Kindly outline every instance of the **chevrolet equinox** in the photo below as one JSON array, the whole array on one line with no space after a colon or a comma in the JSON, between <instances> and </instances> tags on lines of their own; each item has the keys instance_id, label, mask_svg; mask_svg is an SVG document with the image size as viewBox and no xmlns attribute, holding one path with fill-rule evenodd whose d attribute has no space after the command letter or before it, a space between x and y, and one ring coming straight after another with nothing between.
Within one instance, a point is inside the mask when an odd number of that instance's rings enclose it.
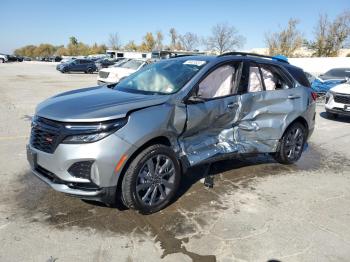
<instances>
[{"instance_id":1,"label":"chevrolet equinox","mask_svg":"<svg viewBox=\"0 0 350 262\"><path fill-rule=\"evenodd\" d=\"M177 192L180 185L180 179L189 167L225 158L233 158L243 154L256 153L269 153L281 164L292 164L300 158L307 140L313 132L315 121L315 96L302 69L293 66L280 57L270 57L246 53L232 52L217 56L187 56L163 60L145 67L116 84L75 90L56 95L39 104L33 117L30 140L27 149L27 157L33 173L55 190L84 199L99 201L109 204L115 204L117 199L129 208L137 210L144 214L156 212L168 205Z\"/></svg>"}]
</instances>

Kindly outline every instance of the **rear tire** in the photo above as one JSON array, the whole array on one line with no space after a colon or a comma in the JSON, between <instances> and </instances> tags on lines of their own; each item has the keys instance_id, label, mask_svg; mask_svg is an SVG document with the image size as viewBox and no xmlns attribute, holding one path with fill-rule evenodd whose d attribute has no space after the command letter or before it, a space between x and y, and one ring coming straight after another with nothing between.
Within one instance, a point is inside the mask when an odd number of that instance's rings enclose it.
<instances>
[{"instance_id":1,"label":"rear tire","mask_svg":"<svg viewBox=\"0 0 350 262\"><path fill-rule=\"evenodd\" d=\"M0 63L5 63L5 60L1 58L0 61Z\"/></svg>"},{"instance_id":2,"label":"rear tire","mask_svg":"<svg viewBox=\"0 0 350 262\"><path fill-rule=\"evenodd\" d=\"M91 74L95 71L91 68L88 68L86 72L90 74Z\"/></svg>"},{"instance_id":3,"label":"rear tire","mask_svg":"<svg viewBox=\"0 0 350 262\"><path fill-rule=\"evenodd\" d=\"M273 154L274 159L278 162L282 164L292 164L299 160L302 154L306 140L306 136L307 132L305 126L299 122L295 122L287 128L281 140L279 148L277 152Z\"/></svg>"},{"instance_id":4,"label":"rear tire","mask_svg":"<svg viewBox=\"0 0 350 262\"><path fill-rule=\"evenodd\" d=\"M122 183L122 198L124 203L128 208L136 210L143 214L150 214L159 211L168 205L175 195L179 186L181 175L181 169L175 154L172 149L164 145L156 144L145 149L133 159L125 173Z\"/></svg>"}]
</instances>

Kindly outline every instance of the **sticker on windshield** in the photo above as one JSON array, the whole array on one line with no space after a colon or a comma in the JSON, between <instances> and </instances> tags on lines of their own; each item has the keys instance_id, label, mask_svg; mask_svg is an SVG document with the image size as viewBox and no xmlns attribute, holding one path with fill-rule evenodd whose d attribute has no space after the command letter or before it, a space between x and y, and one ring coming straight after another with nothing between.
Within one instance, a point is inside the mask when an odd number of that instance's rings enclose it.
<instances>
[{"instance_id":1,"label":"sticker on windshield","mask_svg":"<svg viewBox=\"0 0 350 262\"><path fill-rule=\"evenodd\" d=\"M205 64L206 62L207 61L193 60L188 60L186 61L182 64L192 65L201 66Z\"/></svg>"}]
</instances>

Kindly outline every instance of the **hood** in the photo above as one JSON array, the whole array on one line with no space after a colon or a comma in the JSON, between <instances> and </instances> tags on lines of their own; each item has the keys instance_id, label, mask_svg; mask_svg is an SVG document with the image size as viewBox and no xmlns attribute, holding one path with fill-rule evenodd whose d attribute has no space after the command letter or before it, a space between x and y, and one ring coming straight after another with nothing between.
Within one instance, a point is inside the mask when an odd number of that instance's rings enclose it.
<instances>
[{"instance_id":1,"label":"hood","mask_svg":"<svg viewBox=\"0 0 350 262\"><path fill-rule=\"evenodd\" d=\"M332 91L336 93L349 94L350 94L350 84L346 83L342 84L340 84L330 89Z\"/></svg>"},{"instance_id":2,"label":"hood","mask_svg":"<svg viewBox=\"0 0 350 262\"><path fill-rule=\"evenodd\" d=\"M50 98L39 104L36 110L36 115L53 120L65 122L97 122L125 117L129 111L142 108L161 104L168 100L169 97L165 95L148 95L129 93L115 90L108 88L105 86L99 87L87 88L66 92Z\"/></svg>"}]
</instances>

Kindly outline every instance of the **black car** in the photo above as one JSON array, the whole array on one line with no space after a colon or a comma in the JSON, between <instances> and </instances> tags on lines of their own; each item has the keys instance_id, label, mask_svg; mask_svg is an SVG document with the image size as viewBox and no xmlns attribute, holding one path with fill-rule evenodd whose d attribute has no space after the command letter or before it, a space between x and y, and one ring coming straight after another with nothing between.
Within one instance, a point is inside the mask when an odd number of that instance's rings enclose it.
<instances>
[{"instance_id":1,"label":"black car","mask_svg":"<svg viewBox=\"0 0 350 262\"><path fill-rule=\"evenodd\" d=\"M103 68L106 68L112 65L113 65L121 59L113 59L101 58L103 59L99 59L96 61L95 62L97 69L99 70Z\"/></svg>"},{"instance_id":2,"label":"black car","mask_svg":"<svg viewBox=\"0 0 350 262\"><path fill-rule=\"evenodd\" d=\"M350 78L350 68L334 68L319 76L322 80L340 79L343 79Z\"/></svg>"},{"instance_id":3,"label":"black car","mask_svg":"<svg viewBox=\"0 0 350 262\"><path fill-rule=\"evenodd\" d=\"M61 72L63 73L74 72L94 73L97 69L96 65L95 65L94 61L93 61L89 59L74 59L76 60L71 60L66 63L64 63L57 65L56 69Z\"/></svg>"}]
</instances>

